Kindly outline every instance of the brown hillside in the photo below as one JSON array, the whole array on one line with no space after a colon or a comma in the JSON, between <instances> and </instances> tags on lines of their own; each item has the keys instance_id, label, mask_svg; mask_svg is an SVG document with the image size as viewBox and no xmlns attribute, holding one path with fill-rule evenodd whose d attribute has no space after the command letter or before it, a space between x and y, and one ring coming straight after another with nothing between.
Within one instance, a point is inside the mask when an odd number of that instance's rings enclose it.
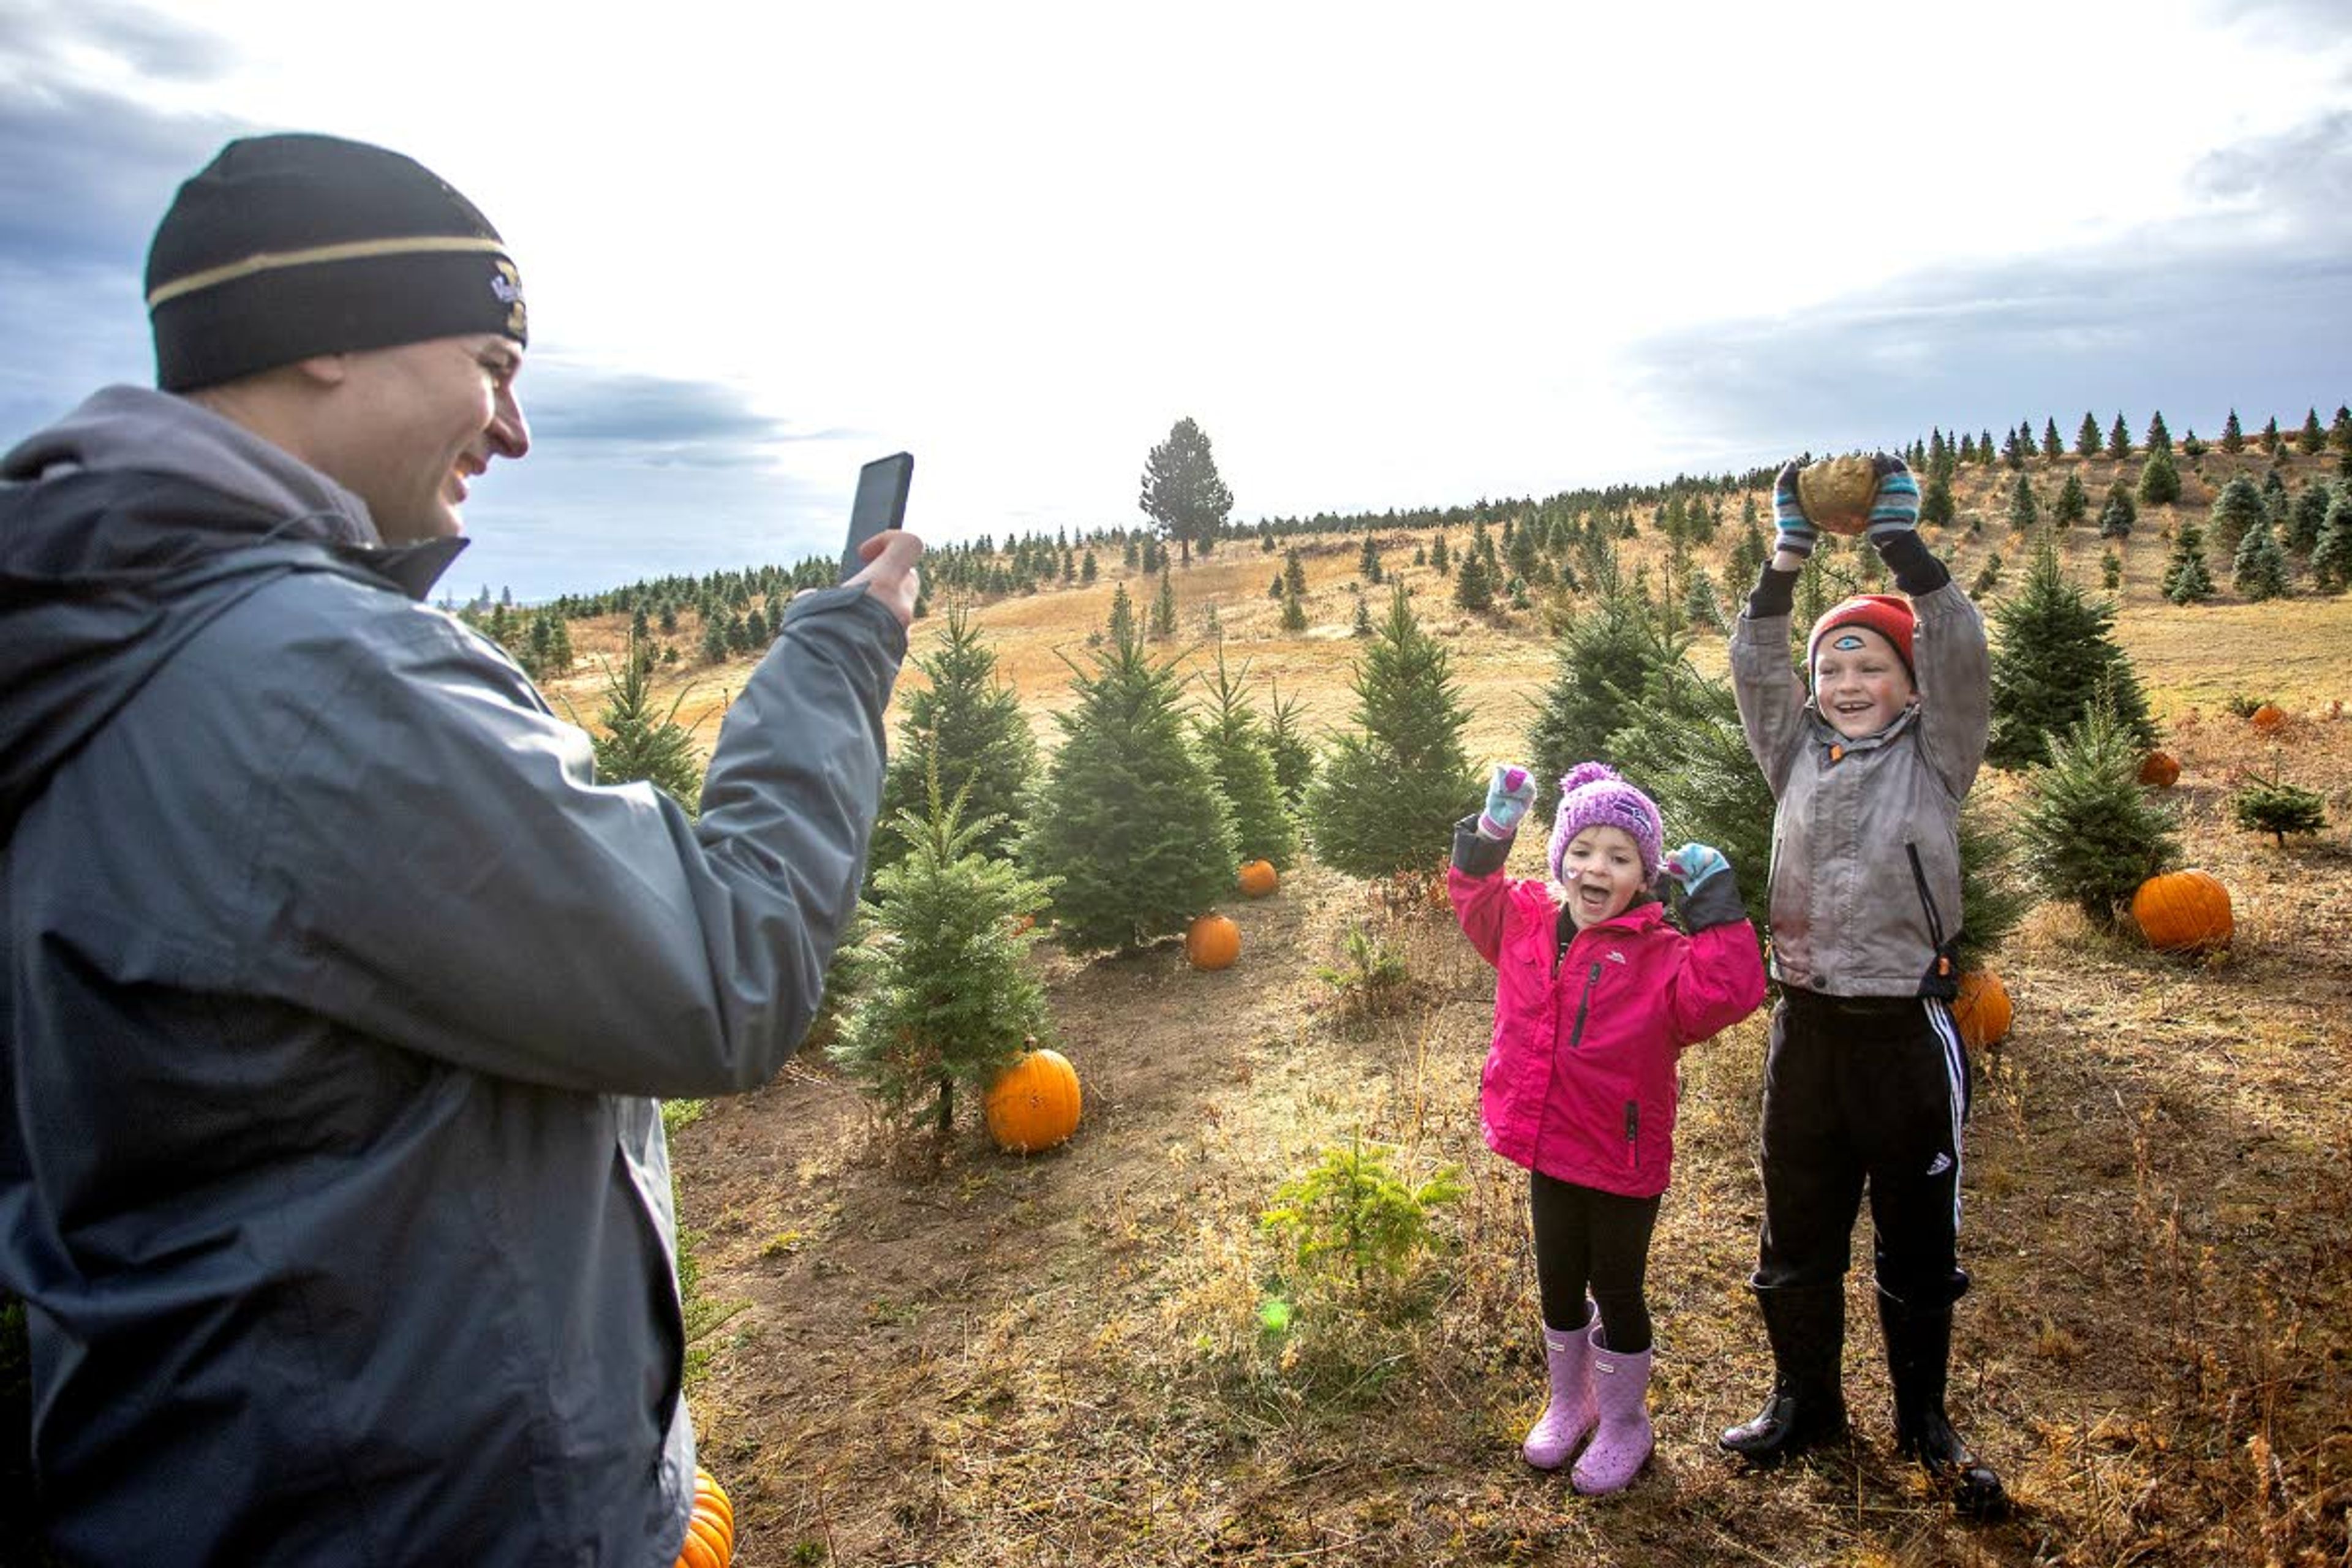
<instances>
[{"instance_id":1,"label":"brown hillside","mask_svg":"<svg viewBox=\"0 0 2352 1568\"><path fill-rule=\"evenodd\" d=\"M1846 1364L1855 1442L1778 1475L1748 1475L1714 1448L1714 1433L1753 1412L1770 1378L1761 1331L1744 1289L1759 1205L1751 1157L1764 1035L1754 1018L1686 1058L1680 1155L1651 1260L1659 1452L1628 1494L1592 1502L1517 1457L1543 1391L1522 1180L1479 1144L1474 1108L1494 983L1444 911L1306 866L1270 900L1231 903L1244 945L1234 969L1196 973L1171 944L1110 960L1042 952L1059 1027L1086 1085L1086 1120L1064 1149L1027 1161L994 1153L971 1131L941 1147L893 1140L814 1051L762 1091L710 1105L676 1137L684 1222L698 1232L704 1298L732 1306L694 1396L704 1460L734 1493L743 1564L1320 1563L2315 1564L2352 1556L2352 597L2235 600L2178 610L2156 595L2172 523L2203 512L2237 458L2183 467L2182 506L2147 509L2126 551L2118 626L2178 758L2189 855L2232 889L2237 942L2201 963L2165 959L2044 908L1998 957L2018 1012L2011 1037L1981 1056L1966 1164L1963 1256L1976 1277L1955 1331L1954 1416L2001 1468L2020 1507L2007 1523L1962 1527L1892 1453L1863 1224ZM1356 1137L1389 1147L1412 1173L1458 1166L1469 1188L1412 1280L1366 1302L1304 1290L1286 1332L1260 1326L1278 1260L1256 1221L1278 1184ZM1187 638L1214 605L1229 652L1333 726L1348 714L1358 536L1307 542L1310 632L1286 636L1265 588L1279 560L1234 542L1178 577ZM1552 660L1542 614L1464 618L1397 534L1382 553L1453 650L1478 758L1514 755ZM976 617L1044 734L1119 574L1099 585L985 605ZM1958 524L1928 534L1965 583L1999 550L2015 584L2025 548L2000 521L2012 475L1998 467L1965 474ZM1351 1020L1318 973L1360 925L1403 954L1412 983L1401 1009ZM2252 768L2321 791L2330 826L2283 848L2228 825L2227 797ZM2044 505L2075 466L2097 505L2116 463L2030 464ZM2292 716L2268 741L2226 710L2235 697L2269 698ZM708 728L741 667L688 673ZM2102 543L2079 528L2063 543L2069 571L2095 586ZM556 685L589 714L598 683L579 672ZM576 629L583 668L622 627ZM2333 459L2288 458L2292 490Z\"/></svg>"}]
</instances>

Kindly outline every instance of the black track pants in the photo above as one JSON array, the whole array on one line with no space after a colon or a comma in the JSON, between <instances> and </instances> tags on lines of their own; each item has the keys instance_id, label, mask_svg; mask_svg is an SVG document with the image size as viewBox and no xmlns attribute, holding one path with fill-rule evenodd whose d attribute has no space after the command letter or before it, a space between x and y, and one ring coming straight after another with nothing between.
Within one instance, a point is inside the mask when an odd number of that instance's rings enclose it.
<instances>
[{"instance_id":1,"label":"black track pants","mask_svg":"<svg viewBox=\"0 0 2352 1568\"><path fill-rule=\"evenodd\" d=\"M1608 1193L1530 1172L1530 1205L1535 1255L1545 1324L1559 1331L1585 1321L1584 1300L1588 1286L1598 1309L1608 1349L1634 1355L1650 1348L1652 1330L1645 1298L1646 1260L1661 1199L1657 1196L1636 1198Z\"/></svg>"},{"instance_id":2,"label":"black track pants","mask_svg":"<svg viewBox=\"0 0 2352 1568\"><path fill-rule=\"evenodd\" d=\"M1760 1290L1838 1284L1850 1266L1850 1239L1865 1184L1872 1205L1875 1280L1881 1291L1914 1311L1944 1308L1966 1290L1969 1279L1957 1262L1962 1126L1969 1108L1966 1053L1945 1003L1932 998L1836 998L1791 988L1773 1013L1764 1093L1760 1158L1765 1209L1754 1287Z\"/></svg>"}]
</instances>

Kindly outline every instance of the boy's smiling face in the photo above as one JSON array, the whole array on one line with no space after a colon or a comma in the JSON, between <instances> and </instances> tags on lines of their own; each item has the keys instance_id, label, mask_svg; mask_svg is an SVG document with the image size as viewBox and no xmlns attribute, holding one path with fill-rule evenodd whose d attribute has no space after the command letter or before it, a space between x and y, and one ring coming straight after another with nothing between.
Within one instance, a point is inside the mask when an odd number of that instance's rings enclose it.
<instances>
[{"instance_id":1,"label":"boy's smiling face","mask_svg":"<svg viewBox=\"0 0 2352 1568\"><path fill-rule=\"evenodd\" d=\"M1583 828L1571 838L1562 852L1560 872L1567 908L1579 931L1621 914L1643 885L1641 852L1633 836L1617 827L1597 825Z\"/></svg>"},{"instance_id":2,"label":"boy's smiling face","mask_svg":"<svg viewBox=\"0 0 2352 1568\"><path fill-rule=\"evenodd\" d=\"M1841 736L1850 741L1872 734L1890 724L1916 698L1908 669L1892 642L1873 629L1859 625L1836 627L1821 646L1814 667L1814 692L1817 710Z\"/></svg>"}]
</instances>

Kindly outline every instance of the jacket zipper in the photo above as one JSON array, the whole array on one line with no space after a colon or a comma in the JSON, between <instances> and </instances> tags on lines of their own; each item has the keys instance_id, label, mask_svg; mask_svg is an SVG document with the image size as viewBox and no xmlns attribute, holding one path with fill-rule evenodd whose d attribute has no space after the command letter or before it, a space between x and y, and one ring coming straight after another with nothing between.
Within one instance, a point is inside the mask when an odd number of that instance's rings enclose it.
<instances>
[{"instance_id":1,"label":"jacket zipper","mask_svg":"<svg viewBox=\"0 0 2352 1568\"><path fill-rule=\"evenodd\" d=\"M1589 1009L1590 997L1601 973L1602 963L1597 959L1591 962L1579 1004L1567 1048L1572 1050L1579 1047ZM1547 1108L1557 1100L1560 1053L1556 1049L1551 1055L1550 1069L1548 1074L1546 1103ZM1538 1145L1544 1116L1539 1112L1537 1122Z\"/></svg>"},{"instance_id":2,"label":"jacket zipper","mask_svg":"<svg viewBox=\"0 0 2352 1568\"><path fill-rule=\"evenodd\" d=\"M1915 841L1906 841L1905 846L1932 941L1939 953L1944 948L1944 932Z\"/></svg>"},{"instance_id":3,"label":"jacket zipper","mask_svg":"<svg viewBox=\"0 0 2352 1568\"><path fill-rule=\"evenodd\" d=\"M1638 1170L1639 1161L1639 1148L1638 1140L1639 1116L1638 1102L1629 1100L1624 1106L1624 1129L1629 1167Z\"/></svg>"}]
</instances>

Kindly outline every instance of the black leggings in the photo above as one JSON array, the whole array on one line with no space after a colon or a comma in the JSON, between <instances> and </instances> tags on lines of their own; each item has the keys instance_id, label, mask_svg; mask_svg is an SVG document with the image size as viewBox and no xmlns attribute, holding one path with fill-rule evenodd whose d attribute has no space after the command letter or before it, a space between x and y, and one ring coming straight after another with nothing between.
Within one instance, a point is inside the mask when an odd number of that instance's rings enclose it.
<instances>
[{"instance_id":1,"label":"black leggings","mask_svg":"<svg viewBox=\"0 0 2352 1568\"><path fill-rule=\"evenodd\" d=\"M1531 1172L1530 1205L1535 1252L1544 1322L1557 1332L1584 1325L1587 1287L1598 1306L1606 1348L1623 1354L1637 1354L1651 1349L1652 1327L1644 1293L1647 1255L1661 1197L1634 1198L1603 1192Z\"/></svg>"}]
</instances>

